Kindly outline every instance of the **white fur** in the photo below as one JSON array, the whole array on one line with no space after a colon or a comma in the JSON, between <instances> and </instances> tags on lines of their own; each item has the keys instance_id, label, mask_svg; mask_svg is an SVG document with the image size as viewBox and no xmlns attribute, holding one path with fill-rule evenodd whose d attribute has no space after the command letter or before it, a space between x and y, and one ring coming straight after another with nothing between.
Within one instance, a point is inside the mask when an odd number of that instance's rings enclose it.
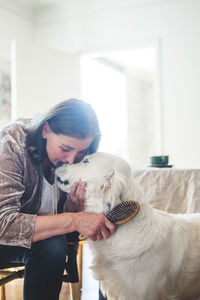
<instances>
[{"instance_id":1,"label":"white fur","mask_svg":"<svg viewBox=\"0 0 200 300\"><path fill-rule=\"evenodd\" d=\"M87 182L86 198L87 198L85 210L90 212L99 213L106 213L115 206L122 201L129 200L134 200L139 202L141 207L137 216L127 223L118 227L116 233L109 238L105 240L93 242L88 240L94 256L92 269L95 273L95 277L101 282L101 288L103 292L109 300L200 300L200 214L170 214L150 207L141 191L132 177L129 165L125 161L118 157L109 154L101 153L98 153L87 156L82 162L71 165L65 164L56 170L56 174L63 181L68 180L70 184L58 184L62 190L69 192L74 182L80 180Z\"/></svg>"}]
</instances>

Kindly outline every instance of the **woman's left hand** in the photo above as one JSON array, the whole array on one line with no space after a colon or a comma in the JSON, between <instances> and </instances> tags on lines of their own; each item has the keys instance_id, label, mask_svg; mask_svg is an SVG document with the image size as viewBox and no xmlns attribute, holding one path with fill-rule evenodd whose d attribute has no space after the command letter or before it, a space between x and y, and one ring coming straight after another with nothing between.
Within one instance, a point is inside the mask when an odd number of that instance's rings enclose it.
<instances>
[{"instance_id":1,"label":"woman's left hand","mask_svg":"<svg viewBox=\"0 0 200 300\"><path fill-rule=\"evenodd\" d=\"M66 205L68 211L78 212L79 211L83 211L84 207L85 199L85 195L87 183L85 182L75 182L73 186L70 193L69 193L67 198Z\"/></svg>"}]
</instances>

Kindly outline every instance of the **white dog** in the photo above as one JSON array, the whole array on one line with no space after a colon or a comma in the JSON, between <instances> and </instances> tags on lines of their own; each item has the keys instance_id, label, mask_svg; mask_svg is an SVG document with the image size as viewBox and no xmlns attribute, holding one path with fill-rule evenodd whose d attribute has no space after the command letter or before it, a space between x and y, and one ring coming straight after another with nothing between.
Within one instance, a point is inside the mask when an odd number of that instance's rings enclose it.
<instances>
[{"instance_id":1,"label":"white dog","mask_svg":"<svg viewBox=\"0 0 200 300\"><path fill-rule=\"evenodd\" d=\"M110 300L200 300L200 214L170 214L150 207L141 192L131 175L131 171L127 162L120 158L109 154L101 153L89 155L81 162L73 165L65 164L56 170L56 174L58 178L58 185L64 191L69 192L74 182L79 180L87 182L86 199L85 211L105 214L120 202L128 200L134 200L140 202L140 211L132 220L125 224L118 226L116 233L106 240L94 241L88 240L94 256L92 269L95 273L95 277L101 282L101 288L104 295Z\"/></svg>"}]
</instances>

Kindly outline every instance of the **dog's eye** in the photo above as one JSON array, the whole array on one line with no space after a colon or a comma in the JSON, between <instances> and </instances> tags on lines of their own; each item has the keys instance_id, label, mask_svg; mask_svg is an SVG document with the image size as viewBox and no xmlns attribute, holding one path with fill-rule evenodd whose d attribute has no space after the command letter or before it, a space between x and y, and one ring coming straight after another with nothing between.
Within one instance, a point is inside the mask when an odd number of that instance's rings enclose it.
<instances>
[{"instance_id":1,"label":"dog's eye","mask_svg":"<svg viewBox=\"0 0 200 300\"><path fill-rule=\"evenodd\" d=\"M83 163L89 163L89 160L87 158L83 160Z\"/></svg>"}]
</instances>

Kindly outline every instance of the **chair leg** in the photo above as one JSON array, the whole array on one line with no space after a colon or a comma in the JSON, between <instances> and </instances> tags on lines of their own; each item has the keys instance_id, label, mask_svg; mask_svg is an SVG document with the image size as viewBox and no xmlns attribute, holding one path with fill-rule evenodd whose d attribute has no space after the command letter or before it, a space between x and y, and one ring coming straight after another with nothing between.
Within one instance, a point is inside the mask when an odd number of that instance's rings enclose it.
<instances>
[{"instance_id":1,"label":"chair leg","mask_svg":"<svg viewBox=\"0 0 200 300\"><path fill-rule=\"evenodd\" d=\"M72 300L80 300L81 298L80 287L80 283L78 282L74 283L69 283L71 296Z\"/></svg>"},{"instance_id":2,"label":"chair leg","mask_svg":"<svg viewBox=\"0 0 200 300\"><path fill-rule=\"evenodd\" d=\"M1 297L0 298L2 300L6 300L5 286L6 285L1 285L3 286L0 286L1 291L0 292Z\"/></svg>"},{"instance_id":3,"label":"chair leg","mask_svg":"<svg viewBox=\"0 0 200 300\"><path fill-rule=\"evenodd\" d=\"M78 256L77 254L78 262L78 269L79 275L80 289L82 288L82 264L83 248L83 242L81 241L79 242L78 251Z\"/></svg>"}]
</instances>

